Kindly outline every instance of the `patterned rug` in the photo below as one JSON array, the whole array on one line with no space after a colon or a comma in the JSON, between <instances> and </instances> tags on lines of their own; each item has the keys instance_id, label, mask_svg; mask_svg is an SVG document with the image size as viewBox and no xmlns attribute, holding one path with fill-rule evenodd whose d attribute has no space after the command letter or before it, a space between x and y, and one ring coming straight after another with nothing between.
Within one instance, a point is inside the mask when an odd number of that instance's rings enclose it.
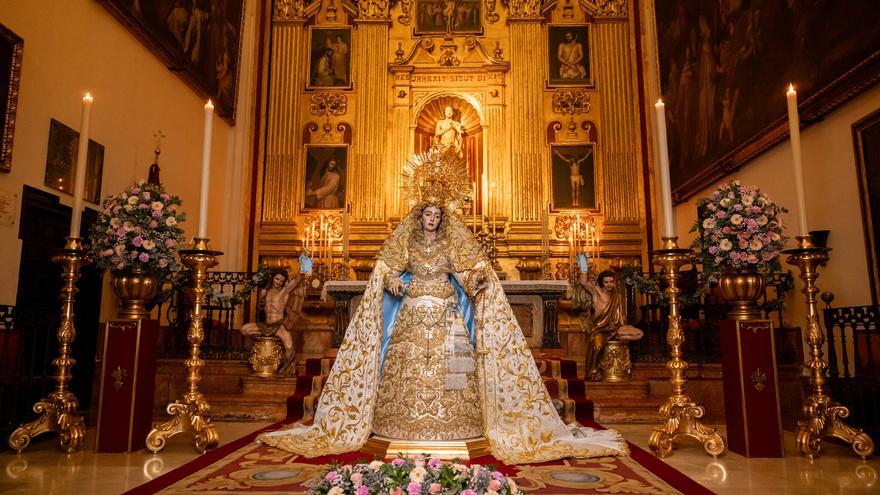
<instances>
[{"instance_id":1,"label":"patterned rug","mask_svg":"<svg viewBox=\"0 0 880 495\"><path fill-rule=\"evenodd\" d=\"M303 494L307 492L309 482L322 474L327 464L335 461L350 463L373 459L368 454L354 453L337 456L308 459L255 443L254 439L259 432L279 429L287 420L257 431L221 447L156 479L129 491L125 495L164 494L210 494L250 493L263 495L276 494ZM525 494L711 494L711 492L642 449L630 444L631 457L606 457L586 460L574 459L530 465L505 466L490 456L473 459L470 464L490 465L512 477ZM588 426L602 428L595 423Z\"/></svg>"}]
</instances>

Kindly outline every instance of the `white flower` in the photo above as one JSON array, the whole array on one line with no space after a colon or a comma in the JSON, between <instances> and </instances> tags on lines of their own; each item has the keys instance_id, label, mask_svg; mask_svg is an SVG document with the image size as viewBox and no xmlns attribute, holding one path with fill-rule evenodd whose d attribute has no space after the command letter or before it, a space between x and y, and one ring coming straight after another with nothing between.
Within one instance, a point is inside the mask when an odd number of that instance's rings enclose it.
<instances>
[{"instance_id":1,"label":"white flower","mask_svg":"<svg viewBox=\"0 0 880 495\"><path fill-rule=\"evenodd\" d=\"M172 216L169 216L166 220L165 222L167 226L173 226L177 224L176 218Z\"/></svg>"},{"instance_id":2,"label":"white flower","mask_svg":"<svg viewBox=\"0 0 880 495\"><path fill-rule=\"evenodd\" d=\"M122 225L122 228L127 232L129 232L133 230L134 228L134 226L131 222L127 221Z\"/></svg>"},{"instance_id":3,"label":"white flower","mask_svg":"<svg viewBox=\"0 0 880 495\"><path fill-rule=\"evenodd\" d=\"M380 469L384 464L382 461L375 460L377 461L372 461L368 466L371 470L376 471Z\"/></svg>"},{"instance_id":4,"label":"white flower","mask_svg":"<svg viewBox=\"0 0 880 495\"><path fill-rule=\"evenodd\" d=\"M507 481L508 489L509 493L516 493L518 489L518 488L516 484L512 478L508 478Z\"/></svg>"},{"instance_id":5,"label":"white flower","mask_svg":"<svg viewBox=\"0 0 880 495\"><path fill-rule=\"evenodd\" d=\"M147 250L151 250L155 248L155 242L151 240L147 239L148 240L144 240L142 244L143 248Z\"/></svg>"},{"instance_id":6,"label":"white flower","mask_svg":"<svg viewBox=\"0 0 880 495\"><path fill-rule=\"evenodd\" d=\"M409 476L410 480L417 483L422 483L427 475L427 470L423 467L414 467Z\"/></svg>"},{"instance_id":7,"label":"white flower","mask_svg":"<svg viewBox=\"0 0 880 495\"><path fill-rule=\"evenodd\" d=\"M461 473L469 471L467 466L460 464L456 463L451 465L451 470L456 473Z\"/></svg>"},{"instance_id":8,"label":"white flower","mask_svg":"<svg viewBox=\"0 0 880 495\"><path fill-rule=\"evenodd\" d=\"M763 226L767 224L768 223L768 219L766 215L762 215L757 218L756 217L756 222L759 226Z\"/></svg>"},{"instance_id":9,"label":"white flower","mask_svg":"<svg viewBox=\"0 0 880 495\"><path fill-rule=\"evenodd\" d=\"M344 495L344 491L341 487L337 486L333 486L327 493L327 495Z\"/></svg>"},{"instance_id":10,"label":"white flower","mask_svg":"<svg viewBox=\"0 0 880 495\"><path fill-rule=\"evenodd\" d=\"M739 214L733 214L730 218L731 223L734 225L738 225L742 224L743 220L743 217Z\"/></svg>"},{"instance_id":11,"label":"white flower","mask_svg":"<svg viewBox=\"0 0 880 495\"><path fill-rule=\"evenodd\" d=\"M719 243L718 247L722 250L725 251L729 251L733 246L732 242L728 239L722 239Z\"/></svg>"},{"instance_id":12,"label":"white flower","mask_svg":"<svg viewBox=\"0 0 880 495\"><path fill-rule=\"evenodd\" d=\"M121 223L120 219L116 217L110 219L109 225L114 229L118 229L120 227Z\"/></svg>"},{"instance_id":13,"label":"white flower","mask_svg":"<svg viewBox=\"0 0 880 495\"><path fill-rule=\"evenodd\" d=\"M135 195L133 195L128 197L127 202L130 205L134 205L138 204L139 200L139 198Z\"/></svg>"},{"instance_id":14,"label":"white flower","mask_svg":"<svg viewBox=\"0 0 880 495\"><path fill-rule=\"evenodd\" d=\"M749 249L753 251L758 251L762 249L764 245L759 239L755 238L754 238L750 241L749 245Z\"/></svg>"},{"instance_id":15,"label":"white flower","mask_svg":"<svg viewBox=\"0 0 880 495\"><path fill-rule=\"evenodd\" d=\"M715 228L717 224L714 218L708 218L703 221L702 225L704 229L710 230Z\"/></svg>"},{"instance_id":16,"label":"white flower","mask_svg":"<svg viewBox=\"0 0 880 495\"><path fill-rule=\"evenodd\" d=\"M754 202L754 197L752 194L742 195L741 201L744 206L751 206Z\"/></svg>"},{"instance_id":17,"label":"white flower","mask_svg":"<svg viewBox=\"0 0 880 495\"><path fill-rule=\"evenodd\" d=\"M131 205L127 204L124 206L124 210L127 211L131 211L135 208Z\"/></svg>"},{"instance_id":18,"label":"white flower","mask_svg":"<svg viewBox=\"0 0 880 495\"><path fill-rule=\"evenodd\" d=\"M164 206L162 202L158 201L155 201L151 203L151 208L154 210L161 210L163 207Z\"/></svg>"},{"instance_id":19,"label":"white flower","mask_svg":"<svg viewBox=\"0 0 880 495\"><path fill-rule=\"evenodd\" d=\"M730 205L731 201L729 198L723 198L720 202L721 206L726 208L727 207Z\"/></svg>"},{"instance_id":20,"label":"white flower","mask_svg":"<svg viewBox=\"0 0 880 495\"><path fill-rule=\"evenodd\" d=\"M781 238L779 234L774 232L774 233L771 234L771 239L774 241L779 241Z\"/></svg>"}]
</instances>

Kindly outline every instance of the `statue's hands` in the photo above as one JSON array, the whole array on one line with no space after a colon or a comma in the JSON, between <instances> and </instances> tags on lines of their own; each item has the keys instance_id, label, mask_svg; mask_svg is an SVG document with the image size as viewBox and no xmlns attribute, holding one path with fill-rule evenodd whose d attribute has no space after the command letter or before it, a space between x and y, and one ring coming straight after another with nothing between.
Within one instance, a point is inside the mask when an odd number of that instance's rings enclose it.
<instances>
[{"instance_id":1,"label":"statue's hands","mask_svg":"<svg viewBox=\"0 0 880 495\"><path fill-rule=\"evenodd\" d=\"M403 282L398 277L394 277L386 283L386 288L392 295L397 296L401 296L403 292Z\"/></svg>"}]
</instances>

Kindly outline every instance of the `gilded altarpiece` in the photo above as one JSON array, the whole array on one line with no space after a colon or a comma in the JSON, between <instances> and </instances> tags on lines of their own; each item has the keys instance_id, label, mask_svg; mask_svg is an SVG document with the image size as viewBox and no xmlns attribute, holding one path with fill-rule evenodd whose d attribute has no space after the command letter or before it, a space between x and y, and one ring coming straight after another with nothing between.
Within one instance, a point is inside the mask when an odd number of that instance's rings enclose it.
<instances>
[{"instance_id":1,"label":"gilded altarpiece","mask_svg":"<svg viewBox=\"0 0 880 495\"><path fill-rule=\"evenodd\" d=\"M559 215L590 215L600 228L603 264L612 259L639 259L645 255L645 217L639 106L636 93L634 22L626 0L575 1L483 0L480 11L481 29L474 29L472 18L451 20L444 34L417 30L418 11L415 0L353 2L348 0L274 0L271 27L267 30L265 119L260 130L264 146L258 173L254 263L271 258L283 263L298 256L307 218L305 146L328 145L348 146L344 199L348 240L332 247L338 260L345 254L351 265L368 266L389 232L406 209L397 180L408 157L431 146L436 126L450 106L451 119L461 124L461 153L466 156L475 186L477 219L495 220L500 265L510 278L519 278L516 266L521 258L538 259L549 254L555 263L568 263L568 240L544 231ZM552 197L552 150L559 149L590 149L595 202L583 208L546 208ZM315 32L352 33L346 40L348 80L327 76L328 84L315 85ZM337 104L315 110L315 99ZM557 84L568 73L572 84ZM328 46L327 58L334 57L333 46Z\"/></svg>"}]
</instances>

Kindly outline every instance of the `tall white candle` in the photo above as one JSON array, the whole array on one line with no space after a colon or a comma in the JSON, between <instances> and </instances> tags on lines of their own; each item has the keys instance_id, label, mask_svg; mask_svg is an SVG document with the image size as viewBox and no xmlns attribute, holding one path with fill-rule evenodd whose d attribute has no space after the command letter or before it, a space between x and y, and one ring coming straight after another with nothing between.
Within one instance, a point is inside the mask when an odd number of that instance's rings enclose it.
<instances>
[{"instance_id":1,"label":"tall white candle","mask_svg":"<svg viewBox=\"0 0 880 495\"><path fill-rule=\"evenodd\" d=\"M801 148L801 144L799 126L799 116L797 106L797 94L791 83L786 94L791 146L792 150L794 177L798 210L798 218L800 231L800 235L805 236L809 233L806 213L805 192Z\"/></svg>"},{"instance_id":2,"label":"tall white candle","mask_svg":"<svg viewBox=\"0 0 880 495\"><path fill-rule=\"evenodd\" d=\"M85 176L87 165L89 134L90 110L93 98L88 92L82 99L83 100L76 165L73 208L69 236L72 237L80 237L81 214L83 207L83 201L85 181Z\"/></svg>"},{"instance_id":3,"label":"tall white candle","mask_svg":"<svg viewBox=\"0 0 880 495\"><path fill-rule=\"evenodd\" d=\"M497 229L496 221L497 213L495 204L491 208L492 214L491 218L492 226L492 231L493 237L496 233ZM496 183L492 180L490 189L491 193L489 201L491 205L495 194Z\"/></svg>"},{"instance_id":4,"label":"tall white candle","mask_svg":"<svg viewBox=\"0 0 880 495\"><path fill-rule=\"evenodd\" d=\"M202 157L202 168L200 198L198 238L206 238L208 207L208 197L210 177L210 161L213 115L213 111L214 107L210 98L204 107L204 131Z\"/></svg>"},{"instance_id":5,"label":"tall white candle","mask_svg":"<svg viewBox=\"0 0 880 495\"><path fill-rule=\"evenodd\" d=\"M349 246L348 242L349 232L349 214L350 204L346 204L343 214L342 242L342 256L344 260L348 258L348 250Z\"/></svg>"},{"instance_id":6,"label":"tall white candle","mask_svg":"<svg viewBox=\"0 0 880 495\"><path fill-rule=\"evenodd\" d=\"M657 136L659 152L660 168L660 189L663 208L663 217L664 221L662 235L664 237L675 237L675 224L673 216L671 186L670 177L666 126L665 117L665 106L662 100L658 100L655 106L657 125Z\"/></svg>"}]
</instances>

